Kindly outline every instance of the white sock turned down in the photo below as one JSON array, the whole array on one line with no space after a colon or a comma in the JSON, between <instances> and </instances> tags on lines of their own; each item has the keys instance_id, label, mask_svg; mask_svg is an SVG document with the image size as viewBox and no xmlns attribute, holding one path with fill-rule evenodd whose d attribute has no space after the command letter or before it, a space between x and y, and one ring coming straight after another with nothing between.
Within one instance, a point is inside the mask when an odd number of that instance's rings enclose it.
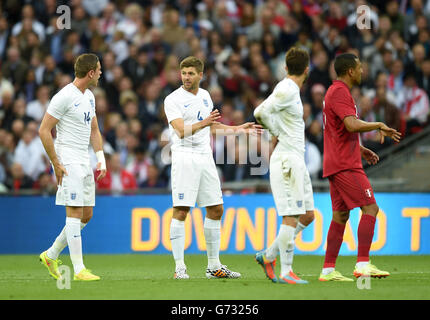
<instances>
[{"instance_id":1,"label":"white sock turned down","mask_svg":"<svg viewBox=\"0 0 430 320\"><path fill-rule=\"evenodd\" d=\"M270 261L273 261L277 256L279 252L278 240L279 238L279 231L277 236L270 247L266 250L265 254L265 258ZM296 239L297 235L307 227L299 222L298 222L294 232L294 240ZM291 255L295 254L291 251ZM292 257L288 258L292 260Z\"/></svg>"},{"instance_id":2,"label":"white sock turned down","mask_svg":"<svg viewBox=\"0 0 430 320\"><path fill-rule=\"evenodd\" d=\"M170 237L172 249L172 253L176 264L176 269L181 268L185 268L184 258L185 236L185 221L182 221L172 218L170 228Z\"/></svg>"},{"instance_id":3,"label":"white sock turned down","mask_svg":"<svg viewBox=\"0 0 430 320\"><path fill-rule=\"evenodd\" d=\"M78 274L81 270L85 268L83 263L82 250L81 227L81 220L78 218L67 217L66 222L65 231L71 259L73 266L75 274Z\"/></svg>"},{"instance_id":4,"label":"white sock turned down","mask_svg":"<svg viewBox=\"0 0 430 320\"><path fill-rule=\"evenodd\" d=\"M66 230L66 228L65 226L55 240L51 247L47 250L47 254L48 258L55 260L59 257L60 253L64 250L67 245L67 240L65 228ZM81 231L87 224L88 223L82 223L81 221L80 226Z\"/></svg>"},{"instance_id":5,"label":"white sock turned down","mask_svg":"<svg viewBox=\"0 0 430 320\"><path fill-rule=\"evenodd\" d=\"M214 220L206 217L204 223L204 233L206 242L206 246L208 259L208 268L213 270L214 269L218 269L221 267L221 263L219 259L219 255L221 239L221 220Z\"/></svg>"}]
</instances>

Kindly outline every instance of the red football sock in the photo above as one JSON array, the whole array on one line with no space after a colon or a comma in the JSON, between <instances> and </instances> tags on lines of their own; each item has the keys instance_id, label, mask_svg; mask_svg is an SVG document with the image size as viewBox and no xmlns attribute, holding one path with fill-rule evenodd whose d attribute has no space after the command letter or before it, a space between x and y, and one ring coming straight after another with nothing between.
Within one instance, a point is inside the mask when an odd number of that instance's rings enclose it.
<instances>
[{"instance_id":1,"label":"red football sock","mask_svg":"<svg viewBox=\"0 0 430 320\"><path fill-rule=\"evenodd\" d=\"M374 233L374 230L376 219L377 218L367 214L363 214L360 221L358 229L358 251L357 262L365 262L369 261L369 253Z\"/></svg>"},{"instance_id":2,"label":"red football sock","mask_svg":"<svg viewBox=\"0 0 430 320\"><path fill-rule=\"evenodd\" d=\"M327 247L324 264L323 268L334 268L343 239L344 232L345 228L345 224L340 224L332 220L328 233L327 238Z\"/></svg>"}]
</instances>

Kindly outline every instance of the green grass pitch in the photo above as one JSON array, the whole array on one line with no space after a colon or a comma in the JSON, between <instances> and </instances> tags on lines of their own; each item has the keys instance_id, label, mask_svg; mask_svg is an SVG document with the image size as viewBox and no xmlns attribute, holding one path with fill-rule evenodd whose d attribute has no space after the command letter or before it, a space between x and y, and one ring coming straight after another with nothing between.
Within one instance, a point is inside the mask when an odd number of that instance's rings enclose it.
<instances>
[{"instance_id":1,"label":"green grass pitch","mask_svg":"<svg viewBox=\"0 0 430 320\"><path fill-rule=\"evenodd\" d=\"M430 299L430 256L374 256L372 262L381 269L391 272L391 276L385 279L372 279L370 289L358 289L356 282L341 283L335 282L319 282L318 278L323 261L322 256L295 256L294 265L295 272L311 283L307 285L289 285L275 284L266 279L261 268L251 255L221 255L222 262L234 270L242 273L242 279L205 279L205 271L207 260L205 255L185 255L190 280L182 281L172 279L174 270L174 262L170 255L129 254L131 255L84 255L84 264L103 279L98 282L71 282L71 288L61 290L57 288L55 280L50 277L45 267L39 263L38 255L0 255L0 300L29 299L87 299L200 300L278 300L301 299L311 300L336 299ZM342 256L338 258L337 270L351 277L356 257ZM68 255L59 256L64 265L72 266Z\"/></svg>"}]
</instances>

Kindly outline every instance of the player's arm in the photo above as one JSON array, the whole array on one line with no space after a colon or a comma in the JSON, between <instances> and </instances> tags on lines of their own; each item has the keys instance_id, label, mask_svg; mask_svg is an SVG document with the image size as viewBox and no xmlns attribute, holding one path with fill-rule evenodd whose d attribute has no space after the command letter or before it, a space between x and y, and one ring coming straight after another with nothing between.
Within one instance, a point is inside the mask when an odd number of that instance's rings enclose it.
<instances>
[{"instance_id":1,"label":"player's arm","mask_svg":"<svg viewBox=\"0 0 430 320\"><path fill-rule=\"evenodd\" d=\"M190 136L194 134L198 131L208 126L215 124L220 117L219 110L213 110L208 117L192 125L185 125L183 118L178 118L171 121L170 123L180 139Z\"/></svg>"},{"instance_id":2,"label":"player's arm","mask_svg":"<svg viewBox=\"0 0 430 320\"><path fill-rule=\"evenodd\" d=\"M391 138L398 143L400 140L401 133L394 129L387 126L381 122L367 122L357 118L356 116L346 116L343 121L346 129L350 132L366 132L375 130L379 130L381 137L381 143L383 143L386 136Z\"/></svg>"},{"instance_id":3,"label":"player's arm","mask_svg":"<svg viewBox=\"0 0 430 320\"><path fill-rule=\"evenodd\" d=\"M64 174L67 175L66 170L59 160L55 150L54 145L53 139L51 133L52 129L55 127L59 120L52 116L47 112L46 112L42 120L39 130L39 136L46 152L53 166L57 181L57 185L62 185L62 178Z\"/></svg>"},{"instance_id":4,"label":"player's arm","mask_svg":"<svg viewBox=\"0 0 430 320\"><path fill-rule=\"evenodd\" d=\"M276 137L279 136L279 131L277 127L273 121L272 122L273 113L281 111L285 109L292 100L294 96L291 92L287 92L280 90L276 90L254 110L254 116L256 119L264 128L268 129L271 134Z\"/></svg>"},{"instance_id":5,"label":"player's arm","mask_svg":"<svg viewBox=\"0 0 430 320\"><path fill-rule=\"evenodd\" d=\"M379 156L374 152L369 149L365 148L364 146L360 145L360 152L362 157L368 164L372 164L372 165L376 164L379 160Z\"/></svg>"},{"instance_id":6,"label":"player's arm","mask_svg":"<svg viewBox=\"0 0 430 320\"><path fill-rule=\"evenodd\" d=\"M103 151L103 139L101 134L99 128L96 115L92 119L91 125L91 129L90 142L96 155L97 159L97 171L101 171L97 178L97 181L105 177L106 173L106 163Z\"/></svg>"},{"instance_id":7,"label":"player's arm","mask_svg":"<svg viewBox=\"0 0 430 320\"><path fill-rule=\"evenodd\" d=\"M262 132L263 127L260 125L256 124L253 122L247 122L241 125L235 126L231 126L220 123L217 122L212 125L211 126L211 133L214 134L227 136L228 135L253 134L251 135L261 134Z\"/></svg>"}]
</instances>

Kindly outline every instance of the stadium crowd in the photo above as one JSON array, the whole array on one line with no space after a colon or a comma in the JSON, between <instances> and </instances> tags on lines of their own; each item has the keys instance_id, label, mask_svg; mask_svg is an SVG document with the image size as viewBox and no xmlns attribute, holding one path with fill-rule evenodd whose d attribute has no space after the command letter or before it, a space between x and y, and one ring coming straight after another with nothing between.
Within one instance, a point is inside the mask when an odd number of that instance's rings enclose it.
<instances>
[{"instance_id":1,"label":"stadium crowd","mask_svg":"<svg viewBox=\"0 0 430 320\"><path fill-rule=\"evenodd\" d=\"M306 130L306 161L312 178L320 178L323 147L323 119L322 112L324 95L335 76L333 65L334 57L339 53L352 52L359 56L363 65L362 84L352 90L360 118L369 121L382 121L408 136L421 130L427 125L429 116L430 70L430 0L399 1L253 0L178 0L174 1L78 0L65 1L45 0L16 0L0 2L0 190L32 189L50 193L56 190L55 178L38 135L38 128L52 96L74 79L73 62L78 55L85 52L95 53L100 57L103 73L98 87L93 89L96 99L96 112L100 128L105 140L104 148L109 174L96 184L98 189L116 192L139 188L169 188L169 134L163 107L163 99L181 85L179 63L185 56L194 55L206 63L201 87L210 91L215 106L222 115L221 122L232 125L254 120L253 111L285 75L285 52L292 46L304 47L311 56L311 72L302 92ZM251 164L240 163L238 153L248 142L240 139L228 145L223 138L215 138L213 142L222 181L240 181L251 178ZM377 132L361 134L362 143L376 152L390 145L390 140L380 146ZM370 29L357 28L357 7L367 5L370 10ZM63 12L56 13L59 5L67 5L71 10L71 29L60 29L57 21ZM261 149L269 143L268 137L262 137L258 145ZM93 168L97 161L93 153Z\"/></svg>"}]
</instances>

